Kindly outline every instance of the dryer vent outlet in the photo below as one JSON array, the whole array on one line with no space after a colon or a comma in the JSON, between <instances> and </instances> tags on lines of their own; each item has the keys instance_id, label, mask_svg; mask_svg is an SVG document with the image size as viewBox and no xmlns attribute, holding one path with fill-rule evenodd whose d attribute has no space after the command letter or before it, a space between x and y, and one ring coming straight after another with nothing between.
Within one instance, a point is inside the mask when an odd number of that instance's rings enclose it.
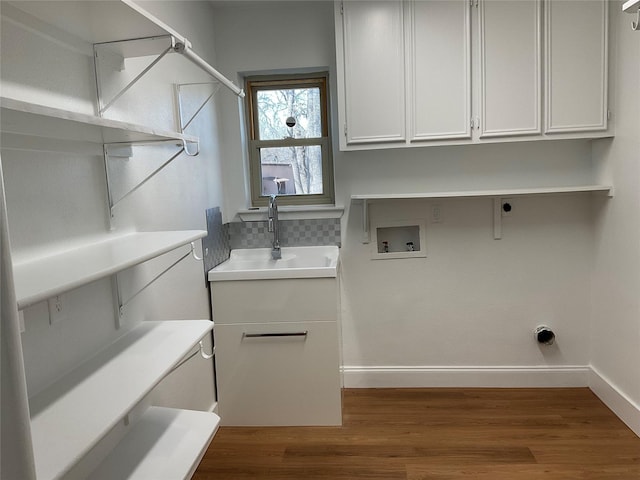
<instances>
[{"instance_id":1,"label":"dryer vent outlet","mask_svg":"<svg viewBox=\"0 0 640 480\"><path fill-rule=\"evenodd\" d=\"M555 333L549 327L545 326L539 326L535 329L534 334L535 338L538 343L546 345L553 345L555 338Z\"/></svg>"}]
</instances>

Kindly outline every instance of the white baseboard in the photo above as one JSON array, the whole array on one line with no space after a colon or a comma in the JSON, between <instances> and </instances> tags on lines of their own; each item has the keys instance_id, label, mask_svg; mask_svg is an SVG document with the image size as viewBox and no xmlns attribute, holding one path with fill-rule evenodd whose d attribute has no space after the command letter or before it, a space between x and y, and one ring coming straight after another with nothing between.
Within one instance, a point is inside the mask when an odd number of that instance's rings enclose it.
<instances>
[{"instance_id":1,"label":"white baseboard","mask_svg":"<svg viewBox=\"0 0 640 480\"><path fill-rule=\"evenodd\" d=\"M610 409L633 431L636 435L640 437L640 406L632 400L597 370L591 366L589 377L589 387L600 399Z\"/></svg>"},{"instance_id":2,"label":"white baseboard","mask_svg":"<svg viewBox=\"0 0 640 480\"><path fill-rule=\"evenodd\" d=\"M344 376L344 387L349 388L436 387L497 387L514 388L537 387L588 387L590 368L586 366L537 366L525 367L517 366L495 367L456 366L446 367L411 366L345 366L341 368Z\"/></svg>"}]
</instances>

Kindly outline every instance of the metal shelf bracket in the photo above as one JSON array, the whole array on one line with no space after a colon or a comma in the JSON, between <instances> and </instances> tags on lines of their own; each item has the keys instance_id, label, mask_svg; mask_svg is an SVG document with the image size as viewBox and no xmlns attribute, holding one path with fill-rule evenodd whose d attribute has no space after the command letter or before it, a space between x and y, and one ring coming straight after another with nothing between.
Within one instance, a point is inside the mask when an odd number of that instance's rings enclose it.
<instances>
[{"instance_id":1,"label":"metal shelf bracket","mask_svg":"<svg viewBox=\"0 0 640 480\"><path fill-rule=\"evenodd\" d=\"M203 359L208 360L214 357L215 353L215 346L212 350L212 353L210 354L205 353L203 341L200 341L199 344L199 351Z\"/></svg>"},{"instance_id":2,"label":"metal shelf bracket","mask_svg":"<svg viewBox=\"0 0 640 480\"><path fill-rule=\"evenodd\" d=\"M112 277L112 283L114 290L114 297L118 303L117 308L117 313L116 324L119 328L120 320L124 314L125 307L149 287L169 271L189 256L193 257L196 261L200 261L203 259L197 256L194 242L190 242L190 250L175 261L155 276L148 282L134 293L130 295L128 299L123 301L117 278L117 274Z\"/></svg>"},{"instance_id":3,"label":"metal shelf bracket","mask_svg":"<svg viewBox=\"0 0 640 480\"><path fill-rule=\"evenodd\" d=\"M168 36L136 39L93 44L94 56L94 67L96 80L98 107L98 114L101 118L105 112L120 98L143 77L167 54L175 50L176 46L176 40L172 35L166 35ZM159 39L157 38L166 38L169 44L159 55L132 80L122 88L109 100L105 101L101 82L100 61L99 51L101 46L109 45L122 44L129 42L137 42L143 40Z\"/></svg>"},{"instance_id":4,"label":"metal shelf bracket","mask_svg":"<svg viewBox=\"0 0 640 480\"><path fill-rule=\"evenodd\" d=\"M206 105L215 95L218 91L221 84L218 82L200 82L196 83L175 84L174 88L176 100L178 107L178 114L179 132L184 133L185 131ZM185 113L182 98L182 92L185 87L194 86L201 86L204 85L213 85L213 90L199 106L189 118L185 120L184 115Z\"/></svg>"},{"instance_id":5,"label":"metal shelf bracket","mask_svg":"<svg viewBox=\"0 0 640 480\"><path fill-rule=\"evenodd\" d=\"M114 218L114 209L118 204L131 195L145 184L183 153L189 156L197 156L199 153L199 142L194 142L196 150L190 151L188 146L189 142L184 139L151 142L141 142L113 143L104 145L104 163L107 191L107 196L110 218ZM121 153L123 148L135 145L157 145L163 143L172 143L180 146L179 150L167 160L159 166L133 187L117 199L114 198L112 187L112 181L108 166L110 159L115 158L129 157L131 152L127 151L124 155Z\"/></svg>"},{"instance_id":6,"label":"metal shelf bracket","mask_svg":"<svg viewBox=\"0 0 640 480\"><path fill-rule=\"evenodd\" d=\"M240 97L244 97L245 93L228 79L195 53L186 39L178 39L172 35L164 35L160 36L139 38L93 44L94 60L94 66L98 103L98 115L101 116L120 98L143 77L169 53L179 53L227 88ZM167 41L166 47L137 75L108 100L104 100L104 94L101 82L101 76L100 48L107 46L114 46L115 55L128 56L127 51L136 51L129 56L150 56L155 52L133 48L138 44L146 41L148 43L163 42Z\"/></svg>"},{"instance_id":7,"label":"metal shelf bracket","mask_svg":"<svg viewBox=\"0 0 640 480\"><path fill-rule=\"evenodd\" d=\"M370 243L370 231L369 208L369 204L367 199L363 199L363 206L362 210L363 214L363 231L362 244L366 244Z\"/></svg>"}]
</instances>

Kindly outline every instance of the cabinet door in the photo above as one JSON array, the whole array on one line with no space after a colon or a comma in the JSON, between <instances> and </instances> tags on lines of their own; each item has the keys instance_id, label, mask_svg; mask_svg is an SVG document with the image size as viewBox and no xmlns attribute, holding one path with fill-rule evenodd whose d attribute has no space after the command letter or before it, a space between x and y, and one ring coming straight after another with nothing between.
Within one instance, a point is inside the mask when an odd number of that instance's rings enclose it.
<instances>
[{"instance_id":1,"label":"cabinet door","mask_svg":"<svg viewBox=\"0 0 640 480\"><path fill-rule=\"evenodd\" d=\"M470 9L469 2L462 0L435 0L407 2L407 19L409 42L409 90L411 141L463 138L470 138L471 100Z\"/></svg>"},{"instance_id":2,"label":"cabinet door","mask_svg":"<svg viewBox=\"0 0 640 480\"><path fill-rule=\"evenodd\" d=\"M607 21L607 0L554 0L545 2L546 54L546 132L572 132L602 130L607 129Z\"/></svg>"},{"instance_id":3,"label":"cabinet door","mask_svg":"<svg viewBox=\"0 0 640 480\"><path fill-rule=\"evenodd\" d=\"M405 78L403 14L403 3L399 1L345 1L343 5L342 21L343 25L343 50L345 93L345 132L347 144L391 142L405 141Z\"/></svg>"},{"instance_id":4,"label":"cabinet door","mask_svg":"<svg viewBox=\"0 0 640 480\"><path fill-rule=\"evenodd\" d=\"M480 67L480 137L537 134L541 133L541 1L537 0L508 1L496 0L484 0L479 5Z\"/></svg>"},{"instance_id":5,"label":"cabinet door","mask_svg":"<svg viewBox=\"0 0 640 480\"><path fill-rule=\"evenodd\" d=\"M216 353L216 364L219 412L223 425L341 425L341 385L339 368L338 331L336 322L303 322L299 323L264 323L215 325ZM252 337L247 335L270 335Z\"/></svg>"}]
</instances>

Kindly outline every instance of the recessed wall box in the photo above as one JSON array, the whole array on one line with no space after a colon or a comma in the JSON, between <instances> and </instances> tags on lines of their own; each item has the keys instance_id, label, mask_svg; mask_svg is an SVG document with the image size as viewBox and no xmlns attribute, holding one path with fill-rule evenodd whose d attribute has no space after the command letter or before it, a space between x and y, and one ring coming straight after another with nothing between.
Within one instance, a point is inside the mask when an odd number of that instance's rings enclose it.
<instances>
[{"instance_id":1,"label":"recessed wall box","mask_svg":"<svg viewBox=\"0 0 640 480\"><path fill-rule=\"evenodd\" d=\"M370 244L371 252L371 258L376 260L383 259L394 259L422 257L426 257L426 243L425 239L426 225L426 221L422 219L418 220L380 221L373 225L371 230L372 234L372 240Z\"/></svg>"}]
</instances>

